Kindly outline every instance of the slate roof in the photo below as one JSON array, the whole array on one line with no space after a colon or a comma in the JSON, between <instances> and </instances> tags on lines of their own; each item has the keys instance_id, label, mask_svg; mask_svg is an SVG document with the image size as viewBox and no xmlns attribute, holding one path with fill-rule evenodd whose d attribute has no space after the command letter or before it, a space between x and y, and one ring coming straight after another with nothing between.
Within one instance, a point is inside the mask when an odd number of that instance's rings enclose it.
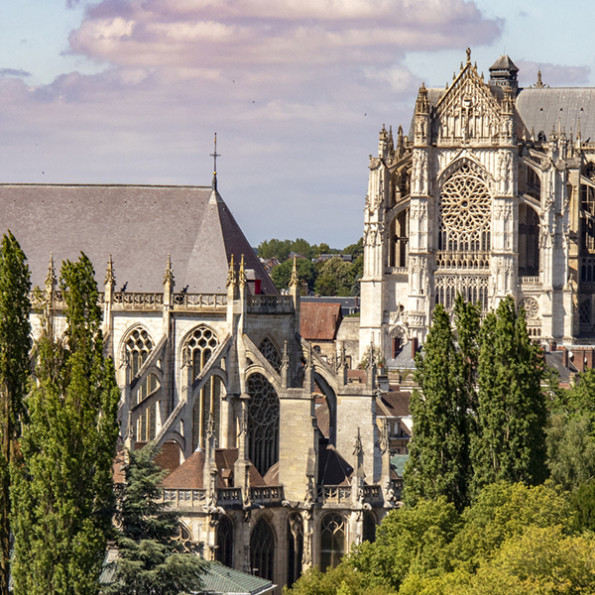
<instances>
[{"instance_id":1,"label":"slate roof","mask_svg":"<svg viewBox=\"0 0 595 595\"><path fill-rule=\"evenodd\" d=\"M77 259L81 251L85 252L94 264L98 285L103 285L108 256L112 254L116 277L116 290L127 283L127 291L162 292L163 276L169 253L171 257L177 292L187 286L190 293L225 293L229 259L233 253L237 262L244 253L247 269L253 269L264 293L278 293L220 194L208 186L77 185L0 184L0 231L11 230L27 255L34 285L43 286L51 252L58 269L64 259Z\"/></svg>"},{"instance_id":2,"label":"slate roof","mask_svg":"<svg viewBox=\"0 0 595 595\"><path fill-rule=\"evenodd\" d=\"M568 134L572 133L576 137L578 122L580 118L581 139L585 141L590 138L591 142L595 142L595 88L559 88L540 87L521 89L516 100L516 107L519 114L528 131L534 130L536 135L542 130L548 139L553 129L557 131L559 126Z\"/></svg>"},{"instance_id":3,"label":"slate roof","mask_svg":"<svg viewBox=\"0 0 595 595\"><path fill-rule=\"evenodd\" d=\"M207 572L201 577L204 584L203 590L200 591L201 594L218 595L260 595L271 591L276 587L270 580L244 573L239 571L217 563L211 563L208 568Z\"/></svg>"},{"instance_id":4,"label":"slate roof","mask_svg":"<svg viewBox=\"0 0 595 595\"><path fill-rule=\"evenodd\" d=\"M332 341L334 340L342 318L341 311L341 305L338 303L322 303L304 302L300 304L300 334L307 340Z\"/></svg>"}]
</instances>

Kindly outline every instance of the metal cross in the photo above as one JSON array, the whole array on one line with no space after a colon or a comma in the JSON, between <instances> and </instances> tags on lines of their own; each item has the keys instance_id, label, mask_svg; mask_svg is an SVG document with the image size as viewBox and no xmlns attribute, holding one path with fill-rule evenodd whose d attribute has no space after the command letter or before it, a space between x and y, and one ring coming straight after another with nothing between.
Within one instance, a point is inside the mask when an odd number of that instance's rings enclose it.
<instances>
[{"instance_id":1,"label":"metal cross","mask_svg":"<svg viewBox=\"0 0 595 595\"><path fill-rule=\"evenodd\" d=\"M217 133L215 133L214 136L214 153L210 154L213 158L214 159L213 174L216 175L216 161L217 157L221 156L221 155L217 153Z\"/></svg>"}]
</instances>

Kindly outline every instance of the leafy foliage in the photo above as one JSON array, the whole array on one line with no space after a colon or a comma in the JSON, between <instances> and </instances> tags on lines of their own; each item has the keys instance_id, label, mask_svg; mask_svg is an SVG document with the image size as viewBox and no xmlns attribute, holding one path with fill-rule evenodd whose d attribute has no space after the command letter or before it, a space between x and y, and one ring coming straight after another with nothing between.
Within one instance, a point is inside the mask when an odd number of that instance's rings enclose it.
<instances>
[{"instance_id":1,"label":"leafy foliage","mask_svg":"<svg viewBox=\"0 0 595 595\"><path fill-rule=\"evenodd\" d=\"M544 363L539 347L530 341L526 327L524 312L516 313L513 298L508 297L499 304L496 312L487 314L481 328L478 367L478 388L477 431L472 442L473 485L476 492L483 486L500 480L523 481L533 484L541 483L548 475L546 464L545 427L547 416L545 396L540 384L544 376Z\"/></svg>"},{"instance_id":2,"label":"leafy foliage","mask_svg":"<svg viewBox=\"0 0 595 595\"><path fill-rule=\"evenodd\" d=\"M195 553L182 553L177 537L179 529L177 514L167 510L167 504L159 500L160 494L159 485L165 474L154 461L155 447L151 442L139 450L128 453L129 460L124 469L125 483L119 505L117 517L120 528L118 539L119 557L117 561L114 582L105 589L105 593L124 595L135 593L139 595L164 594L196 591L202 587L201 575L206 568L206 562Z\"/></svg>"},{"instance_id":3,"label":"leafy foliage","mask_svg":"<svg viewBox=\"0 0 595 595\"><path fill-rule=\"evenodd\" d=\"M29 292L30 288L30 275L25 256L13 234L9 231L4 235L0 248L0 553L1 557L0 576L0 593L8 593L9 581L10 540L11 527L10 516L11 469L18 454L17 445L24 413L24 399L26 394L30 370L29 361L29 354L31 347L29 314L30 310Z\"/></svg>"},{"instance_id":4,"label":"leafy foliage","mask_svg":"<svg viewBox=\"0 0 595 595\"><path fill-rule=\"evenodd\" d=\"M411 504L422 498L433 498L443 495L451 500L460 511L468 502L468 484L470 478L468 420L469 412L468 397L464 380L462 357L456 347L448 315L440 304L434 309L433 322L425 344L425 357L416 356L416 379L420 388L411 395L410 407L415 426L414 438L410 446L410 453L405 472L406 482L405 493L406 501Z\"/></svg>"},{"instance_id":5,"label":"leafy foliage","mask_svg":"<svg viewBox=\"0 0 595 595\"><path fill-rule=\"evenodd\" d=\"M101 315L92 265L84 254L76 263L64 262L60 282L66 304L65 315L67 326L65 343L54 340L49 319L37 345L37 385L26 401L30 415L30 422L24 426L21 444L22 460L15 474L13 501L14 508L15 558L13 568L16 593L96 593L98 577L105 551L106 537L110 531L113 506L113 492L111 469L118 429L116 416L119 397L112 360L103 357L103 340L100 328Z\"/></svg>"},{"instance_id":6,"label":"leafy foliage","mask_svg":"<svg viewBox=\"0 0 595 595\"><path fill-rule=\"evenodd\" d=\"M369 594L374 593L397 593L401 595L495 595L506 592L520 595L539 594L586 594L595 592L595 539L592 533L577 534L574 514L566 496L551 485L532 486L500 482L485 487L474 503L459 515L454 506L443 497L430 501L420 500L415 506L392 511L380 525L376 542L363 544L337 567L324 574L315 569L304 574L288 593L329 595L333 593Z\"/></svg>"}]
</instances>

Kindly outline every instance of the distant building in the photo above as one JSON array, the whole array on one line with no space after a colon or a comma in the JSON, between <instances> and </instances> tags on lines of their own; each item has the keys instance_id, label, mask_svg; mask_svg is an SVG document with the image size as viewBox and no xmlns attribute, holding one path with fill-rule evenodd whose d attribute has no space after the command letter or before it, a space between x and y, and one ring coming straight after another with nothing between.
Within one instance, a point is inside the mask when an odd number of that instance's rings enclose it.
<instances>
[{"instance_id":1,"label":"distant building","mask_svg":"<svg viewBox=\"0 0 595 595\"><path fill-rule=\"evenodd\" d=\"M394 359L402 345L414 338L424 342L434 306L439 303L451 310L457 293L480 305L483 312L496 307L500 300L511 293L525 309L530 335L541 342L571 345L591 344L595 338L595 139L595 88L550 88L539 79L533 87L519 88L517 78L518 69L508 56L501 56L490 68L487 81L468 57L452 82L443 88L420 88L408 137L400 126L395 139L391 130L381 129L377 156L371 158L364 228L364 273L361 286L360 354L373 342L388 360Z\"/></svg>"}]
</instances>

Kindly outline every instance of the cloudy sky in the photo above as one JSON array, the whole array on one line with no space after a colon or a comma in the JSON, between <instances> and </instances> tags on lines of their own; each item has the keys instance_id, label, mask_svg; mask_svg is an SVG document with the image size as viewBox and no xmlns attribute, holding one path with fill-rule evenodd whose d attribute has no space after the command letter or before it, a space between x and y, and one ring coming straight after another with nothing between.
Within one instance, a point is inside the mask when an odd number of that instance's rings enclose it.
<instances>
[{"instance_id":1,"label":"cloudy sky","mask_svg":"<svg viewBox=\"0 0 595 595\"><path fill-rule=\"evenodd\" d=\"M218 132L218 178L220 191L254 246L267 238L304 238L313 243L325 241L340 249L360 237L369 153L375 153L381 124L408 127L416 91L422 81L428 86L444 86L465 58L465 48L470 45L473 59L487 75L489 66L504 52L520 67L520 85L534 84L537 70L542 69L544 82L553 86L595 86L595 4L587 0L226 0L2 0L0 7L0 182L211 184L213 132Z\"/></svg>"}]
</instances>

